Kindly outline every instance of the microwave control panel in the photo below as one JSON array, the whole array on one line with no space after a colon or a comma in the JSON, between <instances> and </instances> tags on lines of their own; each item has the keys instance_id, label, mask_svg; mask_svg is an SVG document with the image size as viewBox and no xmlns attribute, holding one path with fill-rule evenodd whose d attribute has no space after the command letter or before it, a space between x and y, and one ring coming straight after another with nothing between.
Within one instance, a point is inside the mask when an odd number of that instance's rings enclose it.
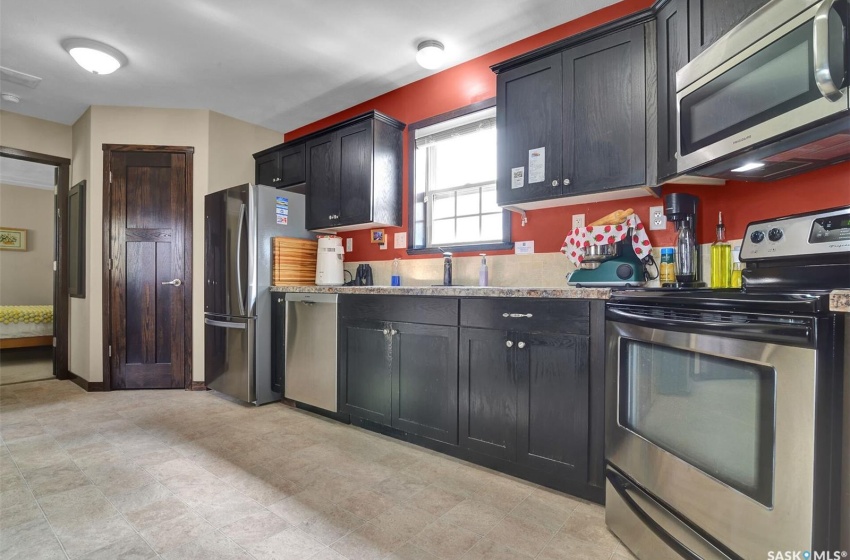
<instances>
[{"instance_id":1,"label":"microwave control panel","mask_svg":"<svg viewBox=\"0 0 850 560\"><path fill-rule=\"evenodd\" d=\"M850 253L850 207L841 208L809 213L750 223L743 238L740 257L742 261L755 261L766 259L802 257L820 254Z\"/></svg>"}]
</instances>

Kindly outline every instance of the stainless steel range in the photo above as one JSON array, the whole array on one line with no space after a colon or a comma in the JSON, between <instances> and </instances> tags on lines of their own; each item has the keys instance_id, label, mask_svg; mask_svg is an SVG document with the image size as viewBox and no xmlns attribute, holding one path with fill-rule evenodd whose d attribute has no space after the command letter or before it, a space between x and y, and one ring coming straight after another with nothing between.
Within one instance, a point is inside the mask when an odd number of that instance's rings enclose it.
<instances>
[{"instance_id":1,"label":"stainless steel range","mask_svg":"<svg viewBox=\"0 0 850 560\"><path fill-rule=\"evenodd\" d=\"M606 523L640 559L689 558L767 559L779 552L829 552L839 551L842 528L847 532L850 520L840 520L842 391L847 366L844 362L845 316L829 312L829 291L850 287L850 207L750 223L740 253L746 264L743 290L639 290L615 292L607 308L606 419Z\"/></svg>"}]
</instances>

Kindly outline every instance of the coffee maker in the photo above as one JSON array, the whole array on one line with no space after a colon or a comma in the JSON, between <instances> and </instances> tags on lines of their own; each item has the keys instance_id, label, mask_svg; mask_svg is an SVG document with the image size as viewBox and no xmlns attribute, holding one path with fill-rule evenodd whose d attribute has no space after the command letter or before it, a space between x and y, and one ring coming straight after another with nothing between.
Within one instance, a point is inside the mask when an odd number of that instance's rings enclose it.
<instances>
[{"instance_id":1,"label":"coffee maker","mask_svg":"<svg viewBox=\"0 0 850 560\"><path fill-rule=\"evenodd\" d=\"M696 238L697 224L697 211L699 200L696 196L684 193L673 193L664 197L665 209L665 214L668 220L674 222L677 233L675 264L676 283L663 283L663 287L685 288L706 287L705 283L700 281L700 272L701 252Z\"/></svg>"}]
</instances>

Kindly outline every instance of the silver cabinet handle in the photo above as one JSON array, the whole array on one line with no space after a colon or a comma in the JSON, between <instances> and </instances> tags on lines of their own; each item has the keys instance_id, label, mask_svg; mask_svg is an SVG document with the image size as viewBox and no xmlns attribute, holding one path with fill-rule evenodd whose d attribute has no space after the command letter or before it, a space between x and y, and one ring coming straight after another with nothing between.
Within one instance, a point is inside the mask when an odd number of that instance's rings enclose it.
<instances>
[{"instance_id":1,"label":"silver cabinet handle","mask_svg":"<svg viewBox=\"0 0 850 560\"><path fill-rule=\"evenodd\" d=\"M531 318L534 316L530 313L525 314L517 313L508 313L506 312L501 315L505 318Z\"/></svg>"},{"instance_id":2,"label":"silver cabinet handle","mask_svg":"<svg viewBox=\"0 0 850 560\"><path fill-rule=\"evenodd\" d=\"M829 14L836 0L823 0L814 17L813 34L813 51L814 73L815 82L823 97L833 102L839 100L842 96L842 91L835 85L829 66Z\"/></svg>"},{"instance_id":3,"label":"silver cabinet handle","mask_svg":"<svg viewBox=\"0 0 850 560\"><path fill-rule=\"evenodd\" d=\"M175 279L171 281L165 281L161 282L161 285L169 285L178 286L178 287L182 285L182 281L179 279Z\"/></svg>"},{"instance_id":4,"label":"silver cabinet handle","mask_svg":"<svg viewBox=\"0 0 850 560\"><path fill-rule=\"evenodd\" d=\"M558 180L556 179L557 180L553 180L551 184L553 188L558 186Z\"/></svg>"},{"instance_id":5,"label":"silver cabinet handle","mask_svg":"<svg viewBox=\"0 0 850 560\"><path fill-rule=\"evenodd\" d=\"M564 179L563 181L563 185L565 186L569 186L571 183L570 179Z\"/></svg>"},{"instance_id":6,"label":"silver cabinet handle","mask_svg":"<svg viewBox=\"0 0 850 560\"><path fill-rule=\"evenodd\" d=\"M517 347L521 349L525 348L526 345L525 342L520 341L519 343L518 341Z\"/></svg>"},{"instance_id":7,"label":"silver cabinet handle","mask_svg":"<svg viewBox=\"0 0 850 560\"><path fill-rule=\"evenodd\" d=\"M507 340L506 343L506 347L511 348L513 346L513 342L509 340Z\"/></svg>"}]
</instances>

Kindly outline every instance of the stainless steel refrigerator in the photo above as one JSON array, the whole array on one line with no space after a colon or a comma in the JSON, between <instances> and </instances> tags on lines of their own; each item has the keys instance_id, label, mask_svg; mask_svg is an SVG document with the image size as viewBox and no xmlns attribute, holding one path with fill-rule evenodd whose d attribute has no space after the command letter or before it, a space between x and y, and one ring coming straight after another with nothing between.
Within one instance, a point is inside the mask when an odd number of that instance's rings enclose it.
<instances>
[{"instance_id":1,"label":"stainless steel refrigerator","mask_svg":"<svg viewBox=\"0 0 850 560\"><path fill-rule=\"evenodd\" d=\"M205 195L205 293L204 298L205 322L205 380L207 387L243 401L259 405L281 399L280 383L273 380L271 358L271 300L269 289L272 279L272 237L315 239L315 235L305 229L305 196L259 185L246 184Z\"/></svg>"}]
</instances>

